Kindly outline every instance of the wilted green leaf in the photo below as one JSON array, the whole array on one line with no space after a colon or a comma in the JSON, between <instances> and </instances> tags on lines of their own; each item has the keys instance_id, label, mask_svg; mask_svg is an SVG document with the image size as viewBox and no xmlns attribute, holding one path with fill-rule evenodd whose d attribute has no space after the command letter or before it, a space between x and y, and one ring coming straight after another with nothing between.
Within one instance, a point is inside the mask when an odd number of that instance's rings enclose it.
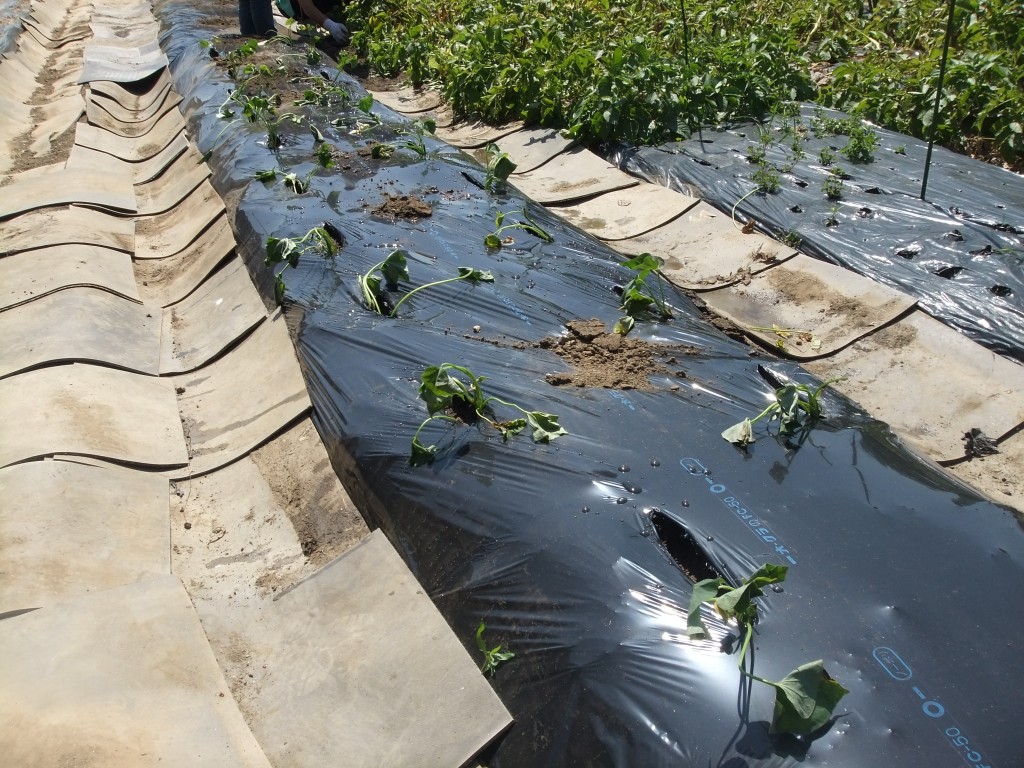
<instances>
[{"instance_id":1,"label":"wilted green leaf","mask_svg":"<svg viewBox=\"0 0 1024 768\"><path fill-rule=\"evenodd\" d=\"M382 264L380 268L385 280L387 286L389 290L397 290L398 283L401 279L407 282L411 280L407 267L407 259L405 253L399 249L389 254Z\"/></svg>"},{"instance_id":2,"label":"wilted green leaf","mask_svg":"<svg viewBox=\"0 0 1024 768\"><path fill-rule=\"evenodd\" d=\"M771 564L765 564L760 568L741 585L722 594L715 599L714 604L716 610L723 619L728 620L734 618L741 623L753 621L756 615L756 606L752 603L753 599L763 595L763 587L785 580L788 567Z\"/></svg>"},{"instance_id":3,"label":"wilted green leaf","mask_svg":"<svg viewBox=\"0 0 1024 768\"><path fill-rule=\"evenodd\" d=\"M791 425L799 422L800 397L801 391L798 385L789 384L776 390L776 399L779 405L779 413L782 431L788 431Z\"/></svg>"},{"instance_id":4,"label":"wilted green leaf","mask_svg":"<svg viewBox=\"0 0 1024 768\"><path fill-rule=\"evenodd\" d=\"M716 579L706 579L696 583L693 588L689 605L687 621L687 633L690 637L701 638L706 637L708 633L701 617L701 604L713 601L721 589L727 583L721 578Z\"/></svg>"},{"instance_id":5,"label":"wilted green leaf","mask_svg":"<svg viewBox=\"0 0 1024 768\"><path fill-rule=\"evenodd\" d=\"M535 442L548 442L562 435L568 434L566 430L559 425L557 415L536 411L526 413L529 424L533 431L532 437Z\"/></svg>"},{"instance_id":6,"label":"wilted green leaf","mask_svg":"<svg viewBox=\"0 0 1024 768\"><path fill-rule=\"evenodd\" d=\"M428 366L421 375L421 383L419 387L419 394L426 404L429 414L433 415L441 412L450 406L454 396L463 397L466 388L460 385L458 381L449 374L447 369L441 366Z\"/></svg>"},{"instance_id":7,"label":"wilted green leaf","mask_svg":"<svg viewBox=\"0 0 1024 768\"><path fill-rule=\"evenodd\" d=\"M277 238L269 235L266 242L266 252L265 263L270 264L280 263L290 258L291 254L295 252L296 248L295 241L290 238Z\"/></svg>"},{"instance_id":8,"label":"wilted green leaf","mask_svg":"<svg viewBox=\"0 0 1024 768\"><path fill-rule=\"evenodd\" d=\"M466 267L458 267L459 277L473 283L482 282L493 282L494 278L491 272L474 268Z\"/></svg>"},{"instance_id":9,"label":"wilted green leaf","mask_svg":"<svg viewBox=\"0 0 1024 768\"><path fill-rule=\"evenodd\" d=\"M437 452L437 445L424 446L417 437L413 437L411 445L410 465L417 467L432 463Z\"/></svg>"},{"instance_id":10,"label":"wilted green leaf","mask_svg":"<svg viewBox=\"0 0 1024 768\"><path fill-rule=\"evenodd\" d=\"M320 130L315 124L309 123L308 126L311 133L314 139L314 143L320 143L324 141L324 136Z\"/></svg>"},{"instance_id":11,"label":"wilted green leaf","mask_svg":"<svg viewBox=\"0 0 1024 768\"><path fill-rule=\"evenodd\" d=\"M259 170L254 174L254 179L258 181L266 182L275 180L276 176L276 169L272 168L271 169Z\"/></svg>"},{"instance_id":12,"label":"wilted green leaf","mask_svg":"<svg viewBox=\"0 0 1024 768\"><path fill-rule=\"evenodd\" d=\"M616 323L613 329L614 334L627 335L633 328L635 324L634 318L628 315L627 315L620 318Z\"/></svg>"},{"instance_id":13,"label":"wilted green leaf","mask_svg":"<svg viewBox=\"0 0 1024 768\"><path fill-rule=\"evenodd\" d=\"M721 433L722 437L728 441L739 445L745 446L756 441L753 435L751 420L746 418L740 422L728 428Z\"/></svg>"},{"instance_id":14,"label":"wilted green leaf","mask_svg":"<svg viewBox=\"0 0 1024 768\"><path fill-rule=\"evenodd\" d=\"M499 431L505 441L514 436L522 432L526 427L528 423L527 418L520 418L503 422L495 422L495 426Z\"/></svg>"},{"instance_id":15,"label":"wilted green leaf","mask_svg":"<svg viewBox=\"0 0 1024 768\"><path fill-rule=\"evenodd\" d=\"M829 721L836 706L849 691L831 677L824 669L822 659L802 665L777 682L765 681L776 689L776 697L771 732L783 732L799 735L811 734L821 728Z\"/></svg>"}]
</instances>

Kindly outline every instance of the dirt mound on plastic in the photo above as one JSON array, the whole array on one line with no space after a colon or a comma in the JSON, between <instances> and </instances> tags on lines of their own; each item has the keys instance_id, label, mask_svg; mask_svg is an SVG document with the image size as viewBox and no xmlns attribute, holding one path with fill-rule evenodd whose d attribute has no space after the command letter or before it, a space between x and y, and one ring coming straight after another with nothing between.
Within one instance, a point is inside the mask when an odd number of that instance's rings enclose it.
<instances>
[{"instance_id":1,"label":"dirt mound on plastic","mask_svg":"<svg viewBox=\"0 0 1024 768\"><path fill-rule=\"evenodd\" d=\"M676 362L676 358L666 354L659 346L637 339L606 331L604 323L597 319L570 322L566 325L569 335L544 339L536 343L534 347L551 350L573 367L574 371L550 374L545 378L551 385L620 389L651 390L656 388L648 381L650 376L660 374L673 375L686 378L685 371L668 368ZM696 354L698 350L687 348L684 354Z\"/></svg>"},{"instance_id":2,"label":"dirt mound on plastic","mask_svg":"<svg viewBox=\"0 0 1024 768\"><path fill-rule=\"evenodd\" d=\"M370 211L375 215L387 218L396 218L415 219L432 216L432 208L428 203L415 196L389 196L383 202Z\"/></svg>"}]
</instances>

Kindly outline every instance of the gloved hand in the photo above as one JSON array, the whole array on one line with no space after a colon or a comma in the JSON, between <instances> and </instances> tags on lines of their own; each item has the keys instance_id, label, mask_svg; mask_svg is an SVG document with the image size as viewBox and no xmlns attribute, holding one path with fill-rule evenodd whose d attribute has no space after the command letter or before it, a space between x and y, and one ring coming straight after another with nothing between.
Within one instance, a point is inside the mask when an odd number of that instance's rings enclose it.
<instances>
[{"instance_id":1,"label":"gloved hand","mask_svg":"<svg viewBox=\"0 0 1024 768\"><path fill-rule=\"evenodd\" d=\"M345 25L327 18L324 24L335 42L340 45L346 45L349 40L349 32Z\"/></svg>"}]
</instances>

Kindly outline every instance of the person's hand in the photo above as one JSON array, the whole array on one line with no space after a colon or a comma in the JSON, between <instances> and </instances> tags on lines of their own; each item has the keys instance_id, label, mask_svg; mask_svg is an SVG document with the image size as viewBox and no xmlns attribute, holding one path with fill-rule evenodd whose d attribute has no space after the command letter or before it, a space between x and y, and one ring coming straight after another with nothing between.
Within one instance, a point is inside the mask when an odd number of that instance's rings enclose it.
<instances>
[{"instance_id":1,"label":"person's hand","mask_svg":"<svg viewBox=\"0 0 1024 768\"><path fill-rule=\"evenodd\" d=\"M325 22L325 27L331 35L335 43L342 46L347 44L349 40L349 33L347 28L344 24L328 19Z\"/></svg>"}]
</instances>

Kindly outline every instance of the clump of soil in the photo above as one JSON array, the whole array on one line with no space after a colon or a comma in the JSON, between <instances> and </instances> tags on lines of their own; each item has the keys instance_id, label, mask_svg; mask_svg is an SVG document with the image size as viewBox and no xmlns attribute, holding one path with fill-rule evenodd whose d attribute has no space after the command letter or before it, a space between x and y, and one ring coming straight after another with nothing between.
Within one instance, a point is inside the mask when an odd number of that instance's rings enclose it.
<instances>
[{"instance_id":1,"label":"clump of soil","mask_svg":"<svg viewBox=\"0 0 1024 768\"><path fill-rule=\"evenodd\" d=\"M388 195L383 203L372 209L371 213L378 216L396 218L417 219L432 216L432 208L428 203L415 196L405 195L399 197Z\"/></svg>"},{"instance_id":2,"label":"clump of soil","mask_svg":"<svg viewBox=\"0 0 1024 768\"><path fill-rule=\"evenodd\" d=\"M533 345L538 348L551 350L574 368L573 372L549 374L546 378L549 383L556 386L599 387L603 388L649 390L654 389L648 379L651 375L668 374L685 377L685 371L672 371L666 366L677 362L673 356L666 357L657 345L619 334L606 332L604 323L597 319L570 322L567 326L568 335L554 338L546 338ZM685 354L698 354L696 348L686 348Z\"/></svg>"}]
</instances>

